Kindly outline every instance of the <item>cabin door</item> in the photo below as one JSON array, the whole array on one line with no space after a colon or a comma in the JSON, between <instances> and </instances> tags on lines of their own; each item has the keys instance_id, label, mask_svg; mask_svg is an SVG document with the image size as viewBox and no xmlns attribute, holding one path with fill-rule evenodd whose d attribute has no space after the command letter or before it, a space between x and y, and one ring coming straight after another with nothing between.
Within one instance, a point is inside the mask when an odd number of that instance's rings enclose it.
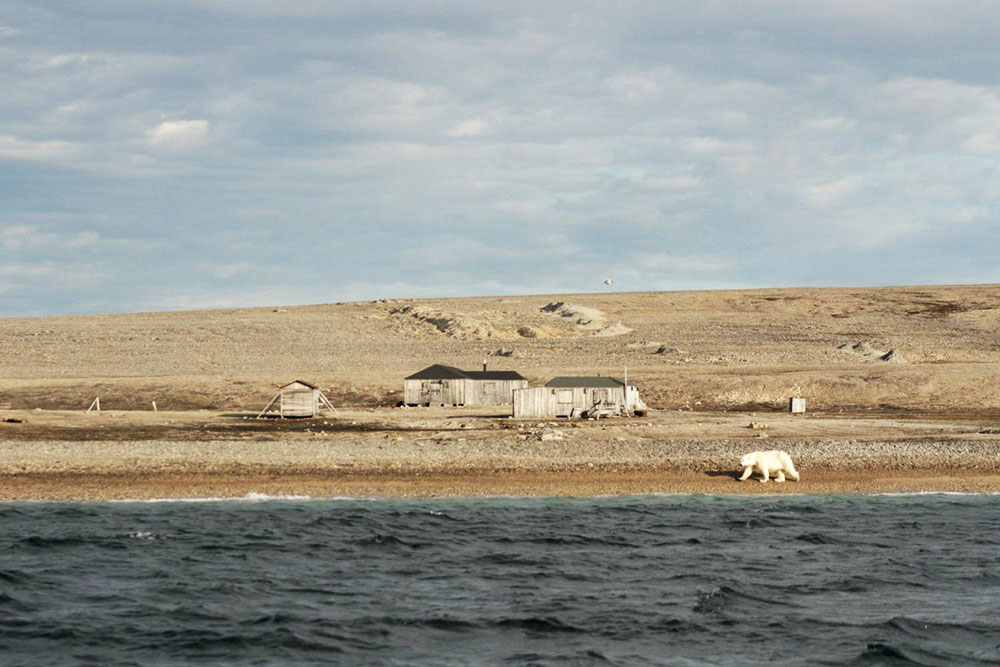
<instances>
[{"instance_id":1,"label":"cabin door","mask_svg":"<svg viewBox=\"0 0 1000 667\"><path fill-rule=\"evenodd\" d=\"M567 417L571 416L574 408L573 401L573 397L574 393L572 389L560 389L555 392L556 398L555 416Z\"/></svg>"},{"instance_id":2,"label":"cabin door","mask_svg":"<svg viewBox=\"0 0 1000 667\"><path fill-rule=\"evenodd\" d=\"M428 402L431 404L438 404L442 403L443 387L441 381L433 381L429 383L428 390Z\"/></svg>"}]
</instances>

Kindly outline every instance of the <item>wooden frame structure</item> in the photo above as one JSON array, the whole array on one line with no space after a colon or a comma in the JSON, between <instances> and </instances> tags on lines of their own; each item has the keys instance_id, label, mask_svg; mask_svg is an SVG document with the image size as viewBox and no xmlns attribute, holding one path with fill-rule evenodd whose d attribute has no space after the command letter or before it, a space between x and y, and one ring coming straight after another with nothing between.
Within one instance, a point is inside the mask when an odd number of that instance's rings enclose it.
<instances>
[{"instance_id":1,"label":"wooden frame structure","mask_svg":"<svg viewBox=\"0 0 1000 667\"><path fill-rule=\"evenodd\" d=\"M514 371L488 371L483 363L485 368L481 371L469 371L443 365L433 365L404 379L404 404L411 406L424 405L464 405L468 406L481 405L508 405L512 403L514 390L527 387L527 379Z\"/></svg>"},{"instance_id":2,"label":"wooden frame structure","mask_svg":"<svg viewBox=\"0 0 1000 667\"><path fill-rule=\"evenodd\" d=\"M257 419L262 418L275 407L280 418L292 417L301 418L315 417L324 407L336 413L336 409L319 388L313 384L300 380L296 380L281 387L264 409L258 414Z\"/></svg>"},{"instance_id":3,"label":"wooden frame structure","mask_svg":"<svg viewBox=\"0 0 1000 667\"><path fill-rule=\"evenodd\" d=\"M641 399L637 387L612 377L555 377L543 387L532 387L514 391L513 418L550 418L555 417L578 418L599 418L615 416L646 416L648 408Z\"/></svg>"}]
</instances>

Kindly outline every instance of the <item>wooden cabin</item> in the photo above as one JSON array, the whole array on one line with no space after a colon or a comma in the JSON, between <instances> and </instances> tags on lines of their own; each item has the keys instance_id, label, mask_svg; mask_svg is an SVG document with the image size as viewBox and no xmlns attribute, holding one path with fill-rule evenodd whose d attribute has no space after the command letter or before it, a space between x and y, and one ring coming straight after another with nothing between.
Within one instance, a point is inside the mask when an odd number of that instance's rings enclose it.
<instances>
[{"instance_id":1,"label":"wooden cabin","mask_svg":"<svg viewBox=\"0 0 1000 667\"><path fill-rule=\"evenodd\" d=\"M641 399L637 388L613 377L555 377L542 387L525 388L514 392L513 413L514 418L590 417L595 418L614 416L644 416L649 409Z\"/></svg>"},{"instance_id":2,"label":"wooden cabin","mask_svg":"<svg viewBox=\"0 0 1000 667\"><path fill-rule=\"evenodd\" d=\"M270 402L258 416L258 418L265 416L269 412L276 412L281 418L290 417L305 418L317 416L323 408L335 409L320 389L313 384L300 380L296 380L281 387Z\"/></svg>"},{"instance_id":3,"label":"wooden cabin","mask_svg":"<svg viewBox=\"0 0 1000 667\"><path fill-rule=\"evenodd\" d=\"M498 405L511 404L515 390L527 387L527 380L516 371L486 371L485 364L483 371L466 371L451 366L433 365L404 379L404 404L411 406L424 405Z\"/></svg>"}]
</instances>

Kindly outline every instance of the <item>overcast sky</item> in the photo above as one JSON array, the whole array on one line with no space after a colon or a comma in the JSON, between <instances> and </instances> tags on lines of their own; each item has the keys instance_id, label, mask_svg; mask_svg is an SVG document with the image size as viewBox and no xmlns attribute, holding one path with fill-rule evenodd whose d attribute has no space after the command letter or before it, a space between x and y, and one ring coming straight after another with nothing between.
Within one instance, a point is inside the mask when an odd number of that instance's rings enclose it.
<instances>
[{"instance_id":1,"label":"overcast sky","mask_svg":"<svg viewBox=\"0 0 1000 667\"><path fill-rule=\"evenodd\" d=\"M3 0L0 20L0 316L312 303L394 297L818 285L999 282L1000 2L848 1L563 2L174 0L164 2Z\"/></svg>"}]
</instances>

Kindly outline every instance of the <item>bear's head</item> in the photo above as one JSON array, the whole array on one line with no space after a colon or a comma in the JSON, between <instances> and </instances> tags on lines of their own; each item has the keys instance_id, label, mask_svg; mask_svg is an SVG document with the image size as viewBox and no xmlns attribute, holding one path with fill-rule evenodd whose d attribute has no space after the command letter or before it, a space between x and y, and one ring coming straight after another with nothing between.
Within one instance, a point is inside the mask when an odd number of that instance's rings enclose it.
<instances>
[{"instance_id":1,"label":"bear's head","mask_svg":"<svg viewBox=\"0 0 1000 667\"><path fill-rule=\"evenodd\" d=\"M740 463L741 467L748 467L754 465L757 461L757 453L749 453L742 456Z\"/></svg>"}]
</instances>

